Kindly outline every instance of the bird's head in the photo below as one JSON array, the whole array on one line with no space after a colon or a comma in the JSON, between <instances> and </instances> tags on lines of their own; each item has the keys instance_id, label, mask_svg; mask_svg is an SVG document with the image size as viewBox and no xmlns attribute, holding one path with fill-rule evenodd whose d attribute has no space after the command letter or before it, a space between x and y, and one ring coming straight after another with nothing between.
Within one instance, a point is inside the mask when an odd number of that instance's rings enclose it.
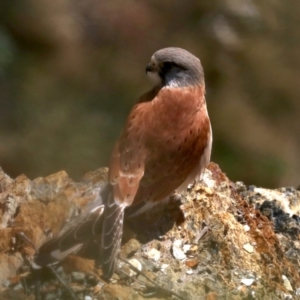
<instances>
[{"instance_id":1,"label":"bird's head","mask_svg":"<svg viewBox=\"0 0 300 300\"><path fill-rule=\"evenodd\" d=\"M183 49L174 47L170 47L159 50L153 54L149 63L146 68L146 72L149 77L154 81L156 86L177 87L186 87L196 85L200 85L204 83L204 75L202 66L200 60L195 56L189 52Z\"/></svg>"}]
</instances>

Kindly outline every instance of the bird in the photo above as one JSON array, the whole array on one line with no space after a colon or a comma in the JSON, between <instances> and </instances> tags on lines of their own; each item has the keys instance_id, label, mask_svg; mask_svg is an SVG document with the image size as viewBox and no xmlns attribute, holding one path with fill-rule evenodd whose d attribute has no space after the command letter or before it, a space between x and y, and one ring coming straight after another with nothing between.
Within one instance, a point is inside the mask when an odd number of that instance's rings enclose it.
<instances>
[{"instance_id":1,"label":"bird","mask_svg":"<svg viewBox=\"0 0 300 300\"><path fill-rule=\"evenodd\" d=\"M99 242L99 258L104 278L110 280L115 270L117 255L121 244L125 211L132 211L127 215L135 215L167 199L174 191L181 192L185 190L190 183L201 180L204 171L210 160L212 145L212 131L206 103L205 90L204 71L199 58L184 49L176 47L169 47L158 50L154 53L146 67L146 73L153 83L152 88L140 97L131 110L119 137L114 145L109 164L108 181L89 211L71 224L68 229L64 231L57 237L47 242L42 247L35 261L40 266L61 259L82 246L85 240L97 235Z\"/></svg>"}]
</instances>

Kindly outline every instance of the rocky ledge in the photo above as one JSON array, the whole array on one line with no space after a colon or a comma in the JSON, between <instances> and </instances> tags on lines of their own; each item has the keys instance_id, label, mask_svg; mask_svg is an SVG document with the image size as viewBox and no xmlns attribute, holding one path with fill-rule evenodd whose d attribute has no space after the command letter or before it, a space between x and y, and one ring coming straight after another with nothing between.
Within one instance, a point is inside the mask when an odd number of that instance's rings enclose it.
<instances>
[{"instance_id":1,"label":"rocky ledge","mask_svg":"<svg viewBox=\"0 0 300 300\"><path fill-rule=\"evenodd\" d=\"M231 182L215 163L211 163L206 171L202 182L190 186L185 194L173 196L169 203L156 207L151 211L126 221L122 248L119 257L118 269L109 284L101 279L101 270L95 267L93 257L97 251L92 240L83 252L71 255L54 268L68 287L72 289L78 299L259 299L300 299L300 191L294 188L283 188L271 190L244 185L240 182ZM0 205L2 212L0 220L0 299L34 299L35 274L30 266L37 250L43 243L59 233L64 226L84 212L87 205L95 199L106 178L107 169L103 168L86 174L80 182L74 182L64 171L42 178L31 180L22 175L13 180L0 169ZM67 290L53 275L46 272L37 275L43 278L44 282L40 289L42 299L72 299Z\"/></svg>"}]
</instances>

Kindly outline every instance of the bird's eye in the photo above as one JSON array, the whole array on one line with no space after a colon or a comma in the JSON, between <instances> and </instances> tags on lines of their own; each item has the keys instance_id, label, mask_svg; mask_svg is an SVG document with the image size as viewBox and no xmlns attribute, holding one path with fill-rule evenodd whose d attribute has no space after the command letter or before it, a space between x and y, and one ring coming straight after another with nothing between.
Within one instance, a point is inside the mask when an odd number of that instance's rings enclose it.
<instances>
[{"instance_id":1,"label":"bird's eye","mask_svg":"<svg viewBox=\"0 0 300 300\"><path fill-rule=\"evenodd\" d=\"M172 68L174 64L171 62L164 62L163 67L165 71L167 71L171 69Z\"/></svg>"}]
</instances>

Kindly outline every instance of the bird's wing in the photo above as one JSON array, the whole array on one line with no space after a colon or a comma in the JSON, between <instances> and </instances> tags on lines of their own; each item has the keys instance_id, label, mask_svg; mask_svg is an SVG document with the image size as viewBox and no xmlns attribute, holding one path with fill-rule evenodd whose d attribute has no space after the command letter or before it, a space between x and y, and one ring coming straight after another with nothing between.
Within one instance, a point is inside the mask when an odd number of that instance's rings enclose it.
<instances>
[{"instance_id":1,"label":"bird's wing","mask_svg":"<svg viewBox=\"0 0 300 300\"><path fill-rule=\"evenodd\" d=\"M105 206L102 237L101 255L102 263L103 276L109 279L112 275L114 271L116 259L116 254L120 247L123 229L124 210L126 206L131 205L138 189L140 181L144 173L145 158L146 154L142 138L142 132L139 123L140 113L139 104L132 110L124 130L114 148L111 158L109 170L109 180L112 187L112 193L108 198Z\"/></svg>"},{"instance_id":2,"label":"bird's wing","mask_svg":"<svg viewBox=\"0 0 300 300\"><path fill-rule=\"evenodd\" d=\"M62 229L58 236L51 239L41 246L34 260L34 266L37 268L52 264L60 261L70 254L79 251L84 244L92 238L101 234L104 208L103 199L103 193L106 194L109 187L108 185L87 208L81 215L69 223L68 223L66 227Z\"/></svg>"},{"instance_id":3,"label":"bird's wing","mask_svg":"<svg viewBox=\"0 0 300 300\"><path fill-rule=\"evenodd\" d=\"M129 116L128 121L123 132L122 133L115 146L112 155L109 170L109 180L113 187L113 196L116 202L121 204L130 205L133 201L139 185L139 183L144 174L145 160L147 154L147 150L145 147L143 132L143 123L142 119L143 113L143 109L144 104L139 104L134 107Z\"/></svg>"}]
</instances>

